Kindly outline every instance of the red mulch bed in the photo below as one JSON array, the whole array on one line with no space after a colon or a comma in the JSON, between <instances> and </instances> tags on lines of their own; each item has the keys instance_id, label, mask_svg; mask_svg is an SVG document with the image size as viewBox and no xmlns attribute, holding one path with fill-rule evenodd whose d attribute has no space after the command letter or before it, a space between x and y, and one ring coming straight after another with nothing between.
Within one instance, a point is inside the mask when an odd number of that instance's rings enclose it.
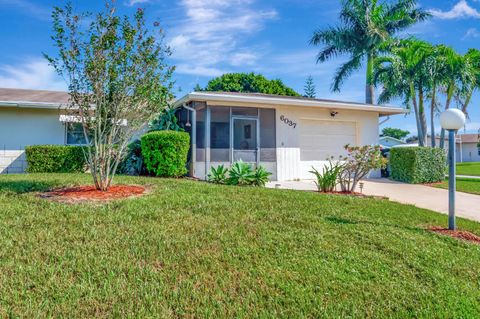
<instances>
[{"instance_id":1,"label":"red mulch bed","mask_svg":"<svg viewBox=\"0 0 480 319\"><path fill-rule=\"evenodd\" d=\"M466 231L462 231L458 230L454 231L444 228L438 227L430 227L429 230L436 233L444 235L463 240L474 243L480 245L480 236L478 236L470 232Z\"/></svg>"},{"instance_id":2,"label":"red mulch bed","mask_svg":"<svg viewBox=\"0 0 480 319\"><path fill-rule=\"evenodd\" d=\"M93 186L83 186L59 189L40 194L40 197L67 202L92 201L107 201L116 199L120 199L139 196L143 195L146 191L145 187L134 185L114 185L109 188L108 191L99 191Z\"/></svg>"}]
</instances>

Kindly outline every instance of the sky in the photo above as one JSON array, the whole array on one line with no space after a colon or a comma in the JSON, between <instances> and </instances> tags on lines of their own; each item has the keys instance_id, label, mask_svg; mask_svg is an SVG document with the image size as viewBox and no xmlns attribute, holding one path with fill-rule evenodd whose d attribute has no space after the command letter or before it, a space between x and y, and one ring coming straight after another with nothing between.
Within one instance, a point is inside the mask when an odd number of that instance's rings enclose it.
<instances>
[{"instance_id":1,"label":"sky","mask_svg":"<svg viewBox=\"0 0 480 319\"><path fill-rule=\"evenodd\" d=\"M318 98L324 98L360 102L364 101L365 71L361 70L353 74L345 83L340 93L332 93L330 89L333 75L336 69L346 58L342 56L322 64L316 64L316 55L321 48L310 45L309 40L315 30L337 25L341 0L117 0L118 11L122 14L133 14L139 7L144 8L150 21L159 21L166 32L166 41L173 51L168 63L176 66L175 78L175 95L179 97L193 90L196 84L203 86L212 78L228 72L258 72L269 78L278 78L301 94L307 78L310 74L314 79ZM0 0L0 36L2 43L0 50L0 87L58 90L66 90L66 81L58 77L43 57L42 52L54 54L55 49L51 40L52 28L50 15L53 6L65 3L58 0ZM434 14L432 18L403 32L402 36L414 36L436 44L447 44L463 54L470 48L480 48L480 0L419 0L418 5ZM469 118L464 132L477 132L480 128L480 94L476 94L469 108ZM396 127L408 130L414 134L416 130L413 114L392 116L383 126ZM74 7L80 12L87 11L95 12L101 10L104 1L96 0L73 0ZM400 101L393 101L394 105L402 106Z\"/></svg>"}]
</instances>

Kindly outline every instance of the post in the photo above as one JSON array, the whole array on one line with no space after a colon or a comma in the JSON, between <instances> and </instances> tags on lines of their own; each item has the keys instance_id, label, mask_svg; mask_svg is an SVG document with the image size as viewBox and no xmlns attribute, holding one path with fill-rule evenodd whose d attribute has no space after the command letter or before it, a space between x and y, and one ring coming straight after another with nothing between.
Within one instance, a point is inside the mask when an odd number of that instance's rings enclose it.
<instances>
[{"instance_id":1,"label":"post","mask_svg":"<svg viewBox=\"0 0 480 319\"><path fill-rule=\"evenodd\" d=\"M456 180L456 160L455 156L456 156L455 130L449 130L449 152L448 156L449 160L449 224L449 230L456 230L455 213L455 202Z\"/></svg>"}]
</instances>

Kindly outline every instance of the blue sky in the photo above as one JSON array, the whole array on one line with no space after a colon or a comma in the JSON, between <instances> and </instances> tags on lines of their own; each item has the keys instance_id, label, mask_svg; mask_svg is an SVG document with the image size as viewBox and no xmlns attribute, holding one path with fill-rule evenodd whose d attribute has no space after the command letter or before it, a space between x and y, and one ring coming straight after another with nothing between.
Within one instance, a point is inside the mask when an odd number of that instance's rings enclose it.
<instances>
[{"instance_id":1,"label":"blue sky","mask_svg":"<svg viewBox=\"0 0 480 319\"><path fill-rule=\"evenodd\" d=\"M364 102L364 71L356 72L345 84L341 93L330 93L330 86L333 73L344 58L340 57L323 64L315 64L315 56L319 49L308 44L313 30L336 24L340 0L185 0L177 1L155 0L116 0L121 13L132 13L139 7L145 8L149 19L160 21L166 30L167 40L174 52L169 61L178 67L174 77L177 84L176 95L180 96L192 90L195 84L205 85L209 79L226 72L259 72L271 78L279 78L302 94L305 80L308 75L314 76L318 97ZM62 79L58 78L42 57L42 52L55 52L50 39L51 31L50 11L53 5L62 1L0 0L0 31L2 42L0 53L0 87L11 87L41 89L66 89ZM417 25L405 32L434 43L443 43L452 46L462 53L472 47L480 48L480 0L420 0L419 5L433 13L435 17L427 22ZM466 126L467 131L476 132L480 127L480 95L476 94L470 108L470 120ZM393 117L386 125L416 131L413 115ZM104 2L98 0L72 1L79 10L97 11Z\"/></svg>"}]
</instances>

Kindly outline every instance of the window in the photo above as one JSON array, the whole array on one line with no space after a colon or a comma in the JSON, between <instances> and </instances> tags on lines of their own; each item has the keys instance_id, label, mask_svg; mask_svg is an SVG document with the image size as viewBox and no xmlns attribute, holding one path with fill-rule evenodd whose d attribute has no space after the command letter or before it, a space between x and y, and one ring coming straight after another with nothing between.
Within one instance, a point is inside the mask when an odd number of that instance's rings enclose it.
<instances>
[{"instance_id":1,"label":"window","mask_svg":"<svg viewBox=\"0 0 480 319\"><path fill-rule=\"evenodd\" d=\"M260 161L265 162L276 162L276 144L275 121L275 109L259 109L260 127Z\"/></svg>"},{"instance_id":2,"label":"window","mask_svg":"<svg viewBox=\"0 0 480 319\"><path fill-rule=\"evenodd\" d=\"M210 148L211 146L210 160L213 162L230 162L230 108L226 107L211 107L211 120L210 135L211 141Z\"/></svg>"},{"instance_id":3,"label":"window","mask_svg":"<svg viewBox=\"0 0 480 319\"><path fill-rule=\"evenodd\" d=\"M66 123L66 144L69 145L84 145L86 144L86 140L84 134L83 128L81 123L74 123L68 122L70 123Z\"/></svg>"}]
</instances>

